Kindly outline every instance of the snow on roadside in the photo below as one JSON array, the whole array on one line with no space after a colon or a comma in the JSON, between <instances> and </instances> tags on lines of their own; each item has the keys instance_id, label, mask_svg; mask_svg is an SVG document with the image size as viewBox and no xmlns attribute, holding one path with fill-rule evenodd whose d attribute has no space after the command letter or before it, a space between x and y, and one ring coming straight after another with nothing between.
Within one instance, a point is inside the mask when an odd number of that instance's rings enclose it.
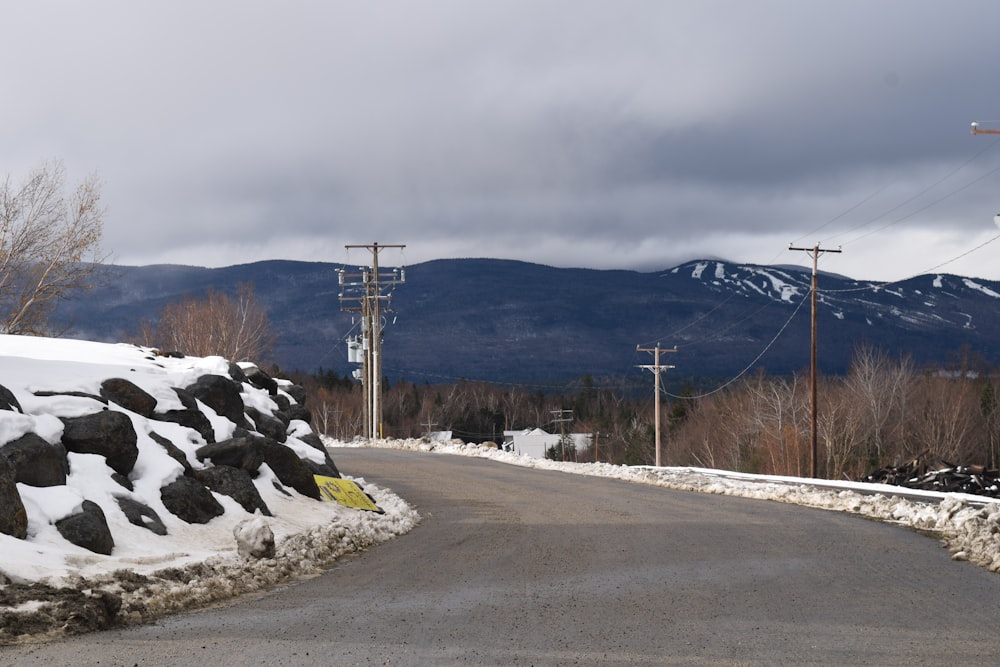
<instances>
[{"instance_id":1,"label":"snow on roadside","mask_svg":"<svg viewBox=\"0 0 1000 667\"><path fill-rule=\"evenodd\" d=\"M1000 572L1000 500L976 495L919 491L895 486L790 477L751 475L711 469L695 468L612 465L605 463L571 463L540 459L455 440L444 442L430 442L424 439L411 439L343 442L324 437L327 447L378 447L482 457L514 465L586 475L608 477L672 489L776 501L854 514L911 528L937 536L949 550L954 560L967 560L992 572Z\"/></svg>"},{"instance_id":2,"label":"snow on roadside","mask_svg":"<svg viewBox=\"0 0 1000 667\"><path fill-rule=\"evenodd\" d=\"M304 515L297 524L287 521L280 523L271 518L266 519L275 533L276 553L274 558L240 558L236 553L236 541L222 554L184 567L161 569L146 575L135 575L117 570L85 582L88 587L98 587L121 597L124 620L128 622L143 622L178 610L208 603L259 590L295 577L317 573L345 555L363 550L409 531L419 522L419 514L402 499L391 492L361 478L345 478L354 480L376 501L383 514L346 508L333 503L317 503L301 497L288 497L283 506L273 498L266 500L276 516L290 517L298 512ZM322 506L322 512L311 511L317 504Z\"/></svg>"},{"instance_id":3,"label":"snow on roadside","mask_svg":"<svg viewBox=\"0 0 1000 667\"><path fill-rule=\"evenodd\" d=\"M355 481L373 498L383 514L343 507L339 504L312 500L294 493L268 495L267 502L274 515L264 519L275 535L275 558L241 558L231 527L221 525L227 514L216 518L206 530L193 530L172 543L174 550L146 559L91 556L65 559L69 567L50 564L46 575L2 584L0 644L35 641L118 625L147 622L176 611L196 607L256 591L328 568L344 555L358 552L407 532L419 523L419 513L392 492L360 478L344 477ZM51 545L33 547L43 561L59 559L44 554ZM16 554L5 553L5 567L16 570Z\"/></svg>"}]
</instances>

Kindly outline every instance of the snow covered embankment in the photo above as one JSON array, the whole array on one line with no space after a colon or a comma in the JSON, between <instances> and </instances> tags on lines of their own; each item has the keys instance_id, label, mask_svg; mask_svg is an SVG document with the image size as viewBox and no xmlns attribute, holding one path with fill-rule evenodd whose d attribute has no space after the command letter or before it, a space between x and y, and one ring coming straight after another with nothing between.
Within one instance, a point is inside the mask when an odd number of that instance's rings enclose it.
<instances>
[{"instance_id":1,"label":"snow covered embankment","mask_svg":"<svg viewBox=\"0 0 1000 667\"><path fill-rule=\"evenodd\" d=\"M966 560L994 572L1000 572L1000 500L982 496L912 490L894 486L801 478L751 475L711 469L613 465L604 463L567 463L529 457L456 440L445 442L430 442L424 439L343 442L323 438L328 447L371 446L482 457L520 466L613 478L674 489L776 501L829 510L846 512L915 529L938 537L956 560Z\"/></svg>"},{"instance_id":2,"label":"snow covered embankment","mask_svg":"<svg viewBox=\"0 0 1000 667\"><path fill-rule=\"evenodd\" d=\"M52 339L0 336L0 396L8 405L0 411L0 451L8 500L0 547L0 644L155 619L162 614L256 590L296 576L316 572L342 556L408 531L420 520L416 512L389 491L356 479L385 513L365 512L322 500L312 474L338 475L332 460L308 424L301 387L257 375L259 368L235 366L220 358L166 358L140 347ZM241 558L234 530L264 521L275 542L274 558ZM117 436L91 439L80 435L93 422L114 424ZM205 379L226 389L225 398L201 393ZM37 476L42 466L49 468L47 476Z\"/></svg>"}]
</instances>

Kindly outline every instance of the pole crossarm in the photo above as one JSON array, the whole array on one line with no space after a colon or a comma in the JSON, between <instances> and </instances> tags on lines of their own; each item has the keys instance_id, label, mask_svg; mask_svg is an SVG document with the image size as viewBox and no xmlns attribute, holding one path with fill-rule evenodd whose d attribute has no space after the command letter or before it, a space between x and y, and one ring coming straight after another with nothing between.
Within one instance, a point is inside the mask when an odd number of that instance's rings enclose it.
<instances>
[{"instance_id":1,"label":"pole crossarm","mask_svg":"<svg viewBox=\"0 0 1000 667\"><path fill-rule=\"evenodd\" d=\"M654 410L655 430L655 465L660 468L661 462L660 393L660 375L665 370L675 368L671 365L662 365L660 362L660 353L666 352L671 353L677 352L676 346L671 349L663 349L658 342L655 348L643 348L639 346L635 347L637 352L646 352L654 354L654 364L650 365L641 365L637 367L652 371L654 374L654 386L655 406Z\"/></svg>"}]
</instances>

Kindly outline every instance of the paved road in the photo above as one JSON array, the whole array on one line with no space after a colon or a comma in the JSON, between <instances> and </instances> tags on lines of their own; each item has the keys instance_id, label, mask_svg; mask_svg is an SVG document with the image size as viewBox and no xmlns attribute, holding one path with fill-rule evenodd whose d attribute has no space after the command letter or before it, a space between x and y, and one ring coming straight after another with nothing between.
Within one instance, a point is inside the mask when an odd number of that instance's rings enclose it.
<instances>
[{"instance_id":1,"label":"paved road","mask_svg":"<svg viewBox=\"0 0 1000 667\"><path fill-rule=\"evenodd\" d=\"M223 606L175 616L149 626L85 636L41 646L0 650L0 663L16 665L186 665L204 667L235 665L857 665L997 664L1000 660L1000 577L963 562L954 562L937 542L912 531L841 514L762 501L670 491L620 481L515 467L481 459L386 450L340 449L333 456L341 470L393 489L417 508L425 518L413 532L346 560L324 575Z\"/></svg>"}]
</instances>

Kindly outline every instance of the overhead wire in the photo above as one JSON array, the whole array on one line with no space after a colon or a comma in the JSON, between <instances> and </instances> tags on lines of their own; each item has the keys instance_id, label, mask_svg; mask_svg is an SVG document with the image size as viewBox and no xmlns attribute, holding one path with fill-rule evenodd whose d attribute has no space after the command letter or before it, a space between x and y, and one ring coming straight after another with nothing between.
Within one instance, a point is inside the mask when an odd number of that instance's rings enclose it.
<instances>
[{"instance_id":1,"label":"overhead wire","mask_svg":"<svg viewBox=\"0 0 1000 667\"><path fill-rule=\"evenodd\" d=\"M916 200L948 180L1000 143L1000 136L940 178L907 199L872 219L827 239L826 242L865 227ZM952 191L899 218L850 240L843 245L852 244L904 221L960 193L1000 171L999 166ZM674 398L698 398L710 395L730 385L748 372L786 329L791 320L801 307L801 303L774 337L749 365L732 378L713 390L695 397L676 396L667 394ZM892 184L888 184L879 188L842 212L820 225L808 234L800 237L798 241L814 234L859 208L887 189ZM737 294L734 290L729 296L706 313L676 329L666 338L673 337L706 319L712 314L718 311ZM897 282L902 282L920 274L889 283L869 284L856 288L836 290L817 290L817 294L829 294L880 289ZM958 260L999 239L1000 234L980 244L923 272L925 274ZM712 340L707 337L693 344L698 344ZM750 315L737 321L749 320ZM761 310L774 302L768 302ZM735 321L727 329L736 325ZM685 347L690 347L693 343L688 343ZM812 288L806 292L811 293Z\"/></svg>"},{"instance_id":2,"label":"overhead wire","mask_svg":"<svg viewBox=\"0 0 1000 667\"><path fill-rule=\"evenodd\" d=\"M759 360L769 351L781 336L801 309L804 304L811 293L811 290L805 294L796 307L769 342L764 347L751 362L744 367L741 371L731 378L710 391L702 393L698 395L675 395L664 391L665 395L675 399L694 400L707 397L721 391L741 378L754 367Z\"/></svg>"}]
</instances>

